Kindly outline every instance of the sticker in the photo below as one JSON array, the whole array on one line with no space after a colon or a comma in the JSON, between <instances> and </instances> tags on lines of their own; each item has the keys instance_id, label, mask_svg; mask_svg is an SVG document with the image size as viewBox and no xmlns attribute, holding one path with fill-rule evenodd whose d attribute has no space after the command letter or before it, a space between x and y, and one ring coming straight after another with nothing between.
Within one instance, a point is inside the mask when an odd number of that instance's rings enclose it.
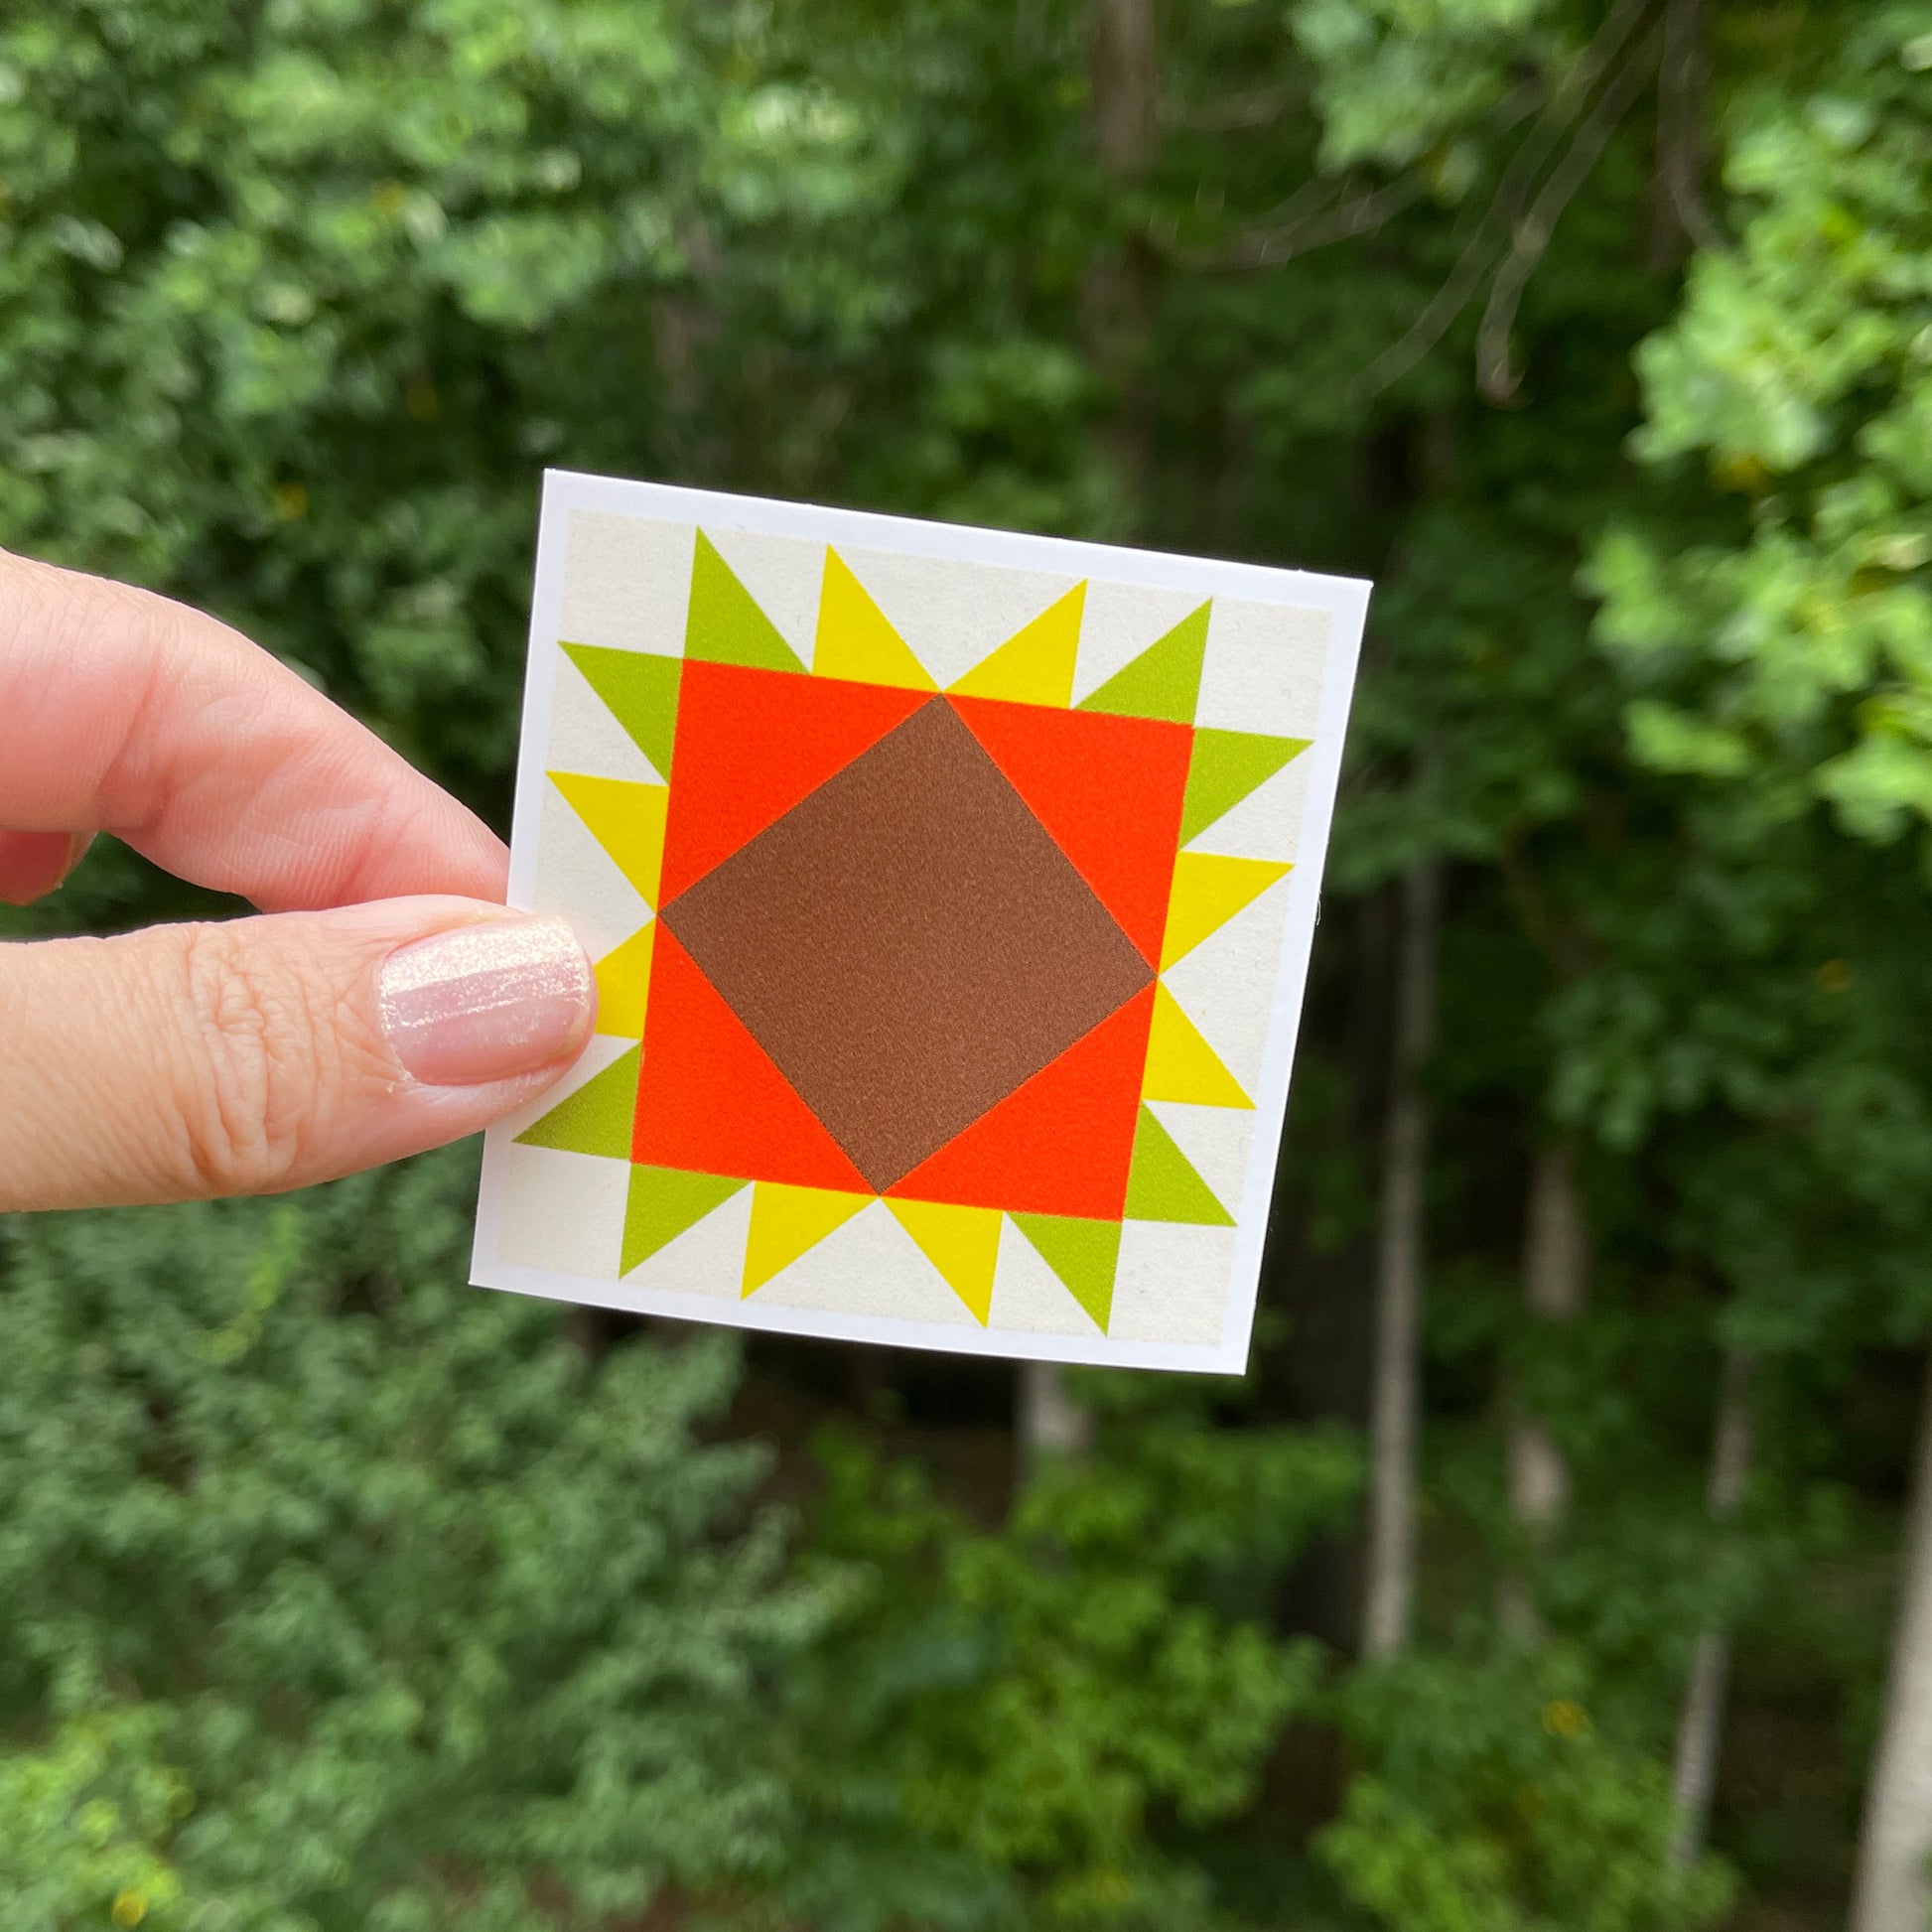
<instances>
[{"instance_id":1,"label":"sticker","mask_svg":"<svg viewBox=\"0 0 1932 1932\"><path fill-rule=\"evenodd\" d=\"M487 1135L473 1280L482 1285L623 1310L829 1337L1052 1360L1226 1372L1244 1368L1323 857L1369 586L1352 581L552 472L545 481L513 837L510 903L568 918L598 961L598 1035L557 1088Z\"/></svg>"}]
</instances>

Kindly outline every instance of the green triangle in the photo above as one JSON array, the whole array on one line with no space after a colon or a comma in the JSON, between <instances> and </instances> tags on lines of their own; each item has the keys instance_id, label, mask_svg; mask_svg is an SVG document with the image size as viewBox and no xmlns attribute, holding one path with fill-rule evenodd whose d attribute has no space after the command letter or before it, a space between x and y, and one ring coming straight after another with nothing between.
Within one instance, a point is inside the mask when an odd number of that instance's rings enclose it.
<instances>
[{"instance_id":1,"label":"green triangle","mask_svg":"<svg viewBox=\"0 0 1932 1932\"><path fill-rule=\"evenodd\" d=\"M662 777L668 780L683 659L648 652L565 643L563 649Z\"/></svg>"},{"instance_id":2,"label":"green triangle","mask_svg":"<svg viewBox=\"0 0 1932 1932\"><path fill-rule=\"evenodd\" d=\"M621 1249L621 1274L626 1274L750 1183L741 1178L633 1165L629 1179Z\"/></svg>"},{"instance_id":3,"label":"green triangle","mask_svg":"<svg viewBox=\"0 0 1932 1932\"><path fill-rule=\"evenodd\" d=\"M1119 1257L1121 1222L1016 1213L1010 1217L1103 1332L1107 1329Z\"/></svg>"},{"instance_id":4,"label":"green triangle","mask_svg":"<svg viewBox=\"0 0 1932 1932\"><path fill-rule=\"evenodd\" d=\"M1309 747L1311 741L1195 727L1178 843L1184 845Z\"/></svg>"},{"instance_id":5,"label":"green triangle","mask_svg":"<svg viewBox=\"0 0 1932 1932\"><path fill-rule=\"evenodd\" d=\"M684 655L699 660L804 673L806 668L707 537L700 531L696 537Z\"/></svg>"},{"instance_id":6,"label":"green triangle","mask_svg":"<svg viewBox=\"0 0 1932 1932\"><path fill-rule=\"evenodd\" d=\"M569 1096L516 1138L517 1144L622 1159L629 1159L641 1049L635 1046Z\"/></svg>"},{"instance_id":7,"label":"green triangle","mask_svg":"<svg viewBox=\"0 0 1932 1932\"><path fill-rule=\"evenodd\" d=\"M1143 1104L1139 1116L1126 1199L1125 1217L1142 1220L1213 1225L1234 1225L1231 1218L1153 1113Z\"/></svg>"},{"instance_id":8,"label":"green triangle","mask_svg":"<svg viewBox=\"0 0 1932 1932\"><path fill-rule=\"evenodd\" d=\"M1208 630L1211 602L1206 602L1080 702L1078 709L1162 719L1188 725L1193 722Z\"/></svg>"}]
</instances>

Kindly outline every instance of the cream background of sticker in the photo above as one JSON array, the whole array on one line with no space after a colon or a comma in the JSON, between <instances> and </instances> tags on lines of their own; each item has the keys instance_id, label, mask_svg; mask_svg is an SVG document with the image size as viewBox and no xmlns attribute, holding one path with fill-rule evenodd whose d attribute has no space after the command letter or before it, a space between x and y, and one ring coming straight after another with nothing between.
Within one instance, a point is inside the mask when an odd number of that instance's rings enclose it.
<instances>
[{"instance_id":1,"label":"cream background of sticker","mask_svg":"<svg viewBox=\"0 0 1932 1932\"><path fill-rule=\"evenodd\" d=\"M940 687L954 682L1081 580L1089 584L1072 694L1076 703L1208 599L1213 603L1196 722L1314 739L1314 745L1196 837L1189 850L1295 862L1293 871L1164 975L1182 1008L1259 1105L1250 1112L1156 1101L1154 1113L1239 1223L1233 1228L1127 1222L1108 1332L1102 1333L1012 1221L1003 1222L989 1324L982 1328L883 1203L870 1205L753 1294L739 1295L755 1189L748 1185L618 1281L627 1163L513 1144L513 1136L635 1044L600 1035L565 1080L487 1137L473 1280L521 1292L800 1334L1145 1367L1238 1370L1245 1357L1290 1065L1367 587L1295 573L556 474L545 481L512 854L510 902L563 913L600 957L645 924L649 909L543 774L546 767L652 783L660 778L557 646L559 639L681 654L695 529L701 527L800 658L810 664L826 544L833 544Z\"/></svg>"},{"instance_id":2,"label":"cream background of sticker","mask_svg":"<svg viewBox=\"0 0 1932 1932\"><path fill-rule=\"evenodd\" d=\"M692 541L689 529L662 520L580 508L569 515L567 560L556 635L562 640L681 655L692 569Z\"/></svg>"},{"instance_id":3,"label":"cream background of sticker","mask_svg":"<svg viewBox=\"0 0 1932 1932\"><path fill-rule=\"evenodd\" d=\"M1128 1221L1125 1225L1107 1339L1214 1347L1221 1339L1227 1311L1226 1282L1233 1256L1234 1230Z\"/></svg>"},{"instance_id":4,"label":"cream background of sticker","mask_svg":"<svg viewBox=\"0 0 1932 1932\"><path fill-rule=\"evenodd\" d=\"M652 910L552 784L540 805L540 865L531 910L567 919L594 960L614 949L648 920Z\"/></svg>"},{"instance_id":5,"label":"cream background of sticker","mask_svg":"<svg viewBox=\"0 0 1932 1932\"><path fill-rule=\"evenodd\" d=\"M1297 607L1264 605L1233 596L1215 599L1194 723L1200 726L1303 738L1314 737L1320 722L1329 617L1326 613Z\"/></svg>"},{"instance_id":6,"label":"cream background of sticker","mask_svg":"<svg viewBox=\"0 0 1932 1932\"><path fill-rule=\"evenodd\" d=\"M621 1160L591 1158L548 1149L512 1145L505 1160L501 1254L508 1260L526 1266L560 1268L577 1275L611 1281L618 1279L629 1166Z\"/></svg>"}]
</instances>

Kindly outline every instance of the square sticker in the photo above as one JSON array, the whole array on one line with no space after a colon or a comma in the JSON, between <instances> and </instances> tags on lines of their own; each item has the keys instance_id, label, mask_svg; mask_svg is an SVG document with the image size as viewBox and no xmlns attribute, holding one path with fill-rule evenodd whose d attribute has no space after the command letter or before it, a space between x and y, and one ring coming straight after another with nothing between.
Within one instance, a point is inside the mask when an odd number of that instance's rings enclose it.
<instances>
[{"instance_id":1,"label":"square sticker","mask_svg":"<svg viewBox=\"0 0 1932 1932\"><path fill-rule=\"evenodd\" d=\"M1244 1367L1324 852L1368 590L1363 582L552 472L545 480L513 833L510 903L568 918L596 961L601 1007L593 1044L554 1090L487 1134L473 1282L622 1310L833 1337L1040 1359L1235 1372Z\"/></svg>"}]
</instances>

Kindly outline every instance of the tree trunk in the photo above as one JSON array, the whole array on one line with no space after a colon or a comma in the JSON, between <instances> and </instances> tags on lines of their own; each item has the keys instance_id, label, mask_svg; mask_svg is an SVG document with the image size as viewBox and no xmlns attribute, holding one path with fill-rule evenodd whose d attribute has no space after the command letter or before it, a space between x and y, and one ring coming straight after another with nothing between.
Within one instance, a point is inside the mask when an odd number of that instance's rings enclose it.
<instances>
[{"instance_id":1,"label":"tree trunk","mask_svg":"<svg viewBox=\"0 0 1932 1932\"><path fill-rule=\"evenodd\" d=\"M1159 47L1156 0L1092 0L1090 23L1090 80L1093 136L1102 165L1116 180L1139 180L1150 163L1158 134Z\"/></svg>"},{"instance_id":2,"label":"tree trunk","mask_svg":"<svg viewBox=\"0 0 1932 1932\"><path fill-rule=\"evenodd\" d=\"M1434 1045L1437 998L1437 953L1442 885L1440 868L1434 861L1417 864L1403 879L1394 1046L1395 1072L1386 1126L1377 1268L1376 1355L1371 1408L1371 1470L1368 1547L1362 1648L1367 1657L1391 1657L1407 1645L1413 1624L1416 1563L1416 1497L1421 1396L1421 1350L1427 1164L1431 1114L1419 1074Z\"/></svg>"},{"instance_id":3,"label":"tree trunk","mask_svg":"<svg viewBox=\"0 0 1932 1932\"><path fill-rule=\"evenodd\" d=\"M1532 1167L1527 1204L1523 1272L1526 1307L1539 1319L1569 1324L1581 1318L1587 1305L1588 1260L1587 1220L1567 1145L1554 1142L1538 1149ZM1507 1492L1511 1517L1532 1549L1547 1544L1567 1513L1571 1477L1565 1455L1545 1422L1519 1401L1513 1401L1506 1451ZM1505 1628L1525 1638L1536 1636L1539 1626L1531 1590L1521 1574L1511 1569L1501 1578L1497 1591L1497 1615Z\"/></svg>"},{"instance_id":4,"label":"tree trunk","mask_svg":"<svg viewBox=\"0 0 1932 1932\"><path fill-rule=\"evenodd\" d=\"M1158 131L1159 50L1155 0L1091 0L1089 28L1091 129L1096 151L1107 174L1124 184L1140 179L1152 160ZM1143 482L1138 412L1127 399L1147 332L1145 291L1136 264L1109 257L1096 262L1088 275L1084 302L1089 350L1100 369L1114 381L1118 398L1114 441L1126 459L1124 466L1137 485ZM1027 1363L1021 1369L1017 1407L1018 1470L1024 1482L1045 1452L1082 1453L1091 1445L1092 1420L1066 1390L1063 1373L1056 1363Z\"/></svg>"},{"instance_id":5,"label":"tree trunk","mask_svg":"<svg viewBox=\"0 0 1932 1932\"><path fill-rule=\"evenodd\" d=\"M1721 1625L1712 1625L1699 1635L1687 1684L1676 1746L1672 1788L1676 1822L1669 1848L1670 1861L1678 1866L1690 1866L1703 1853L1720 1760L1730 1656L1730 1636ZM1750 1403L1751 1356L1739 1348L1725 1350L1714 1438L1708 1496L1709 1515L1717 1526L1729 1523L1741 1503L1753 1454Z\"/></svg>"},{"instance_id":6,"label":"tree trunk","mask_svg":"<svg viewBox=\"0 0 1932 1932\"><path fill-rule=\"evenodd\" d=\"M1886 1687L1883 1724L1865 1804L1848 1932L1925 1932L1932 1903L1926 1864L1932 1854L1932 1389L1928 1397L1908 1506L1901 1589Z\"/></svg>"},{"instance_id":7,"label":"tree trunk","mask_svg":"<svg viewBox=\"0 0 1932 1932\"><path fill-rule=\"evenodd\" d=\"M1260 1370L1282 1393L1286 1420L1302 1425L1338 1421L1367 1439L1372 1401L1376 1304L1363 1285L1374 1280L1377 1236L1371 1216L1339 1243L1324 1237L1319 1208L1299 1144L1307 1132L1294 1117L1282 1151L1282 1238L1271 1239L1262 1293L1280 1311L1294 1344L1264 1357ZM1326 907L1311 978L1305 1033L1311 1038L1335 1037L1342 1100L1322 1125L1323 1143L1375 1173L1386 1128L1399 927L1398 881L1379 890ZM1308 1544L1283 1584L1281 1627L1313 1635L1338 1654L1355 1651L1361 1640L1366 1542L1366 1512Z\"/></svg>"},{"instance_id":8,"label":"tree trunk","mask_svg":"<svg viewBox=\"0 0 1932 1932\"><path fill-rule=\"evenodd\" d=\"M1091 1447L1093 1430L1090 1414L1067 1390L1063 1368L1058 1363L1032 1361L1020 1364L1017 1419L1018 1478L1023 1484L1036 1472L1042 1459L1054 1455L1083 1455Z\"/></svg>"},{"instance_id":9,"label":"tree trunk","mask_svg":"<svg viewBox=\"0 0 1932 1932\"><path fill-rule=\"evenodd\" d=\"M1145 365L1154 310L1154 265L1143 236L1132 226L1097 250L1087 270L1081 292L1082 335L1091 363L1112 392L1111 418L1102 434L1119 468L1128 513L1138 529L1145 521L1152 469ZM1144 180L1154 163L1159 142L1160 48L1157 0L1089 0L1090 133L1101 169L1125 190Z\"/></svg>"}]
</instances>

